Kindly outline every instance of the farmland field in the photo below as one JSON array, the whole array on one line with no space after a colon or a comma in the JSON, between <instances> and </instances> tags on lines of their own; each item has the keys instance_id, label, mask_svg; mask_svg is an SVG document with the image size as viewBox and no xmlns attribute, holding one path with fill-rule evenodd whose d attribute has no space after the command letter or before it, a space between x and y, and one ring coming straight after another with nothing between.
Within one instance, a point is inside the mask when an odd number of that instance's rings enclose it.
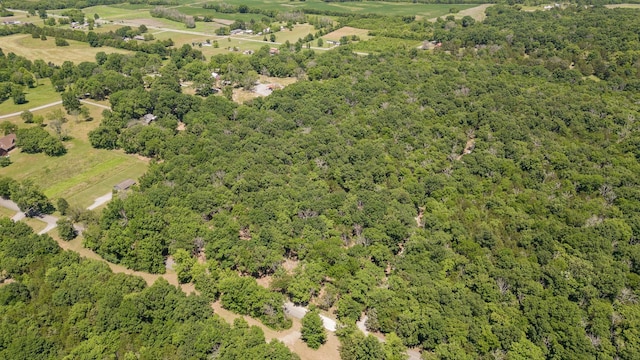
<instances>
[{"instance_id":1,"label":"farmland field","mask_svg":"<svg viewBox=\"0 0 640 360\"><path fill-rule=\"evenodd\" d=\"M286 0L229 0L224 2L233 5L247 5L251 8L256 8L286 12L306 9L310 10L360 14L367 13L406 16L415 15L420 17L433 18L449 14L451 8L459 11L476 7L476 4L421 4L406 2L390 2L374 1L352 2L333 2L329 3L318 0L313 0L301 2L293 2ZM98 13L101 18L112 20L122 20L135 18L146 12L153 6L120 4L108 6L103 5L82 9L87 14ZM189 15L209 15L215 18L234 20L238 19L245 20L264 16L259 14L230 14L218 13L210 9L202 9L202 2L196 2L190 1L179 1L183 6L174 7L179 11Z\"/></svg>"},{"instance_id":2,"label":"farmland field","mask_svg":"<svg viewBox=\"0 0 640 360\"><path fill-rule=\"evenodd\" d=\"M0 46L5 53L13 52L18 55L20 55L32 60L40 59L60 65L65 61L71 61L75 63L86 61L95 61L95 56L97 52L116 53L130 53L129 51L107 47L92 48L86 43L71 40L67 40L70 46L59 47L55 45L55 41L52 36L46 40L34 39L30 34L18 34L4 37Z\"/></svg>"},{"instance_id":3,"label":"farmland field","mask_svg":"<svg viewBox=\"0 0 640 360\"><path fill-rule=\"evenodd\" d=\"M66 198L70 204L85 207L93 203L94 199L111 191L113 185L125 179L131 178L136 179L146 171L147 162L135 156L125 154L121 151L111 151L92 148L88 141L87 132L98 126L100 122L102 109L94 106L89 106L94 121L76 121L73 116L67 116L68 121L65 125L68 129L72 139L64 144L68 150L67 154L59 157L50 157L43 154L30 154L22 153L19 149L12 151L10 155L12 162L10 166L0 169L0 176L8 176L18 180L31 179L40 186L48 197L54 199L60 197ZM34 113L44 115L59 107L53 107ZM21 125L20 117L15 117L8 120Z\"/></svg>"},{"instance_id":4,"label":"farmland field","mask_svg":"<svg viewBox=\"0 0 640 360\"><path fill-rule=\"evenodd\" d=\"M365 29L361 29L350 27L343 27L321 37L326 40L338 41L344 36L350 37L350 36L354 35L358 36L362 40L366 40L369 38L368 34L369 30Z\"/></svg>"},{"instance_id":5,"label":"farmland field","mask_svg":"<svg viewBox=\"0 0 640 360\"><path fill-rule=\"evenodd\" d=\"M246 4L251 8L259 8L271 10L286 11L290 11L308 9L322 11L332 11L346 13L372 13L386 15L416 15L430 18L441 16L448 14L450 9L462 10L477 6L472 4L416 4L408 2L382 2L374 1L352 2L333 2L329 3L318 0L314 0L302 2L292 2L285 0L229 0L225 3L236 5Z\"/></svg>"}]
</instances>

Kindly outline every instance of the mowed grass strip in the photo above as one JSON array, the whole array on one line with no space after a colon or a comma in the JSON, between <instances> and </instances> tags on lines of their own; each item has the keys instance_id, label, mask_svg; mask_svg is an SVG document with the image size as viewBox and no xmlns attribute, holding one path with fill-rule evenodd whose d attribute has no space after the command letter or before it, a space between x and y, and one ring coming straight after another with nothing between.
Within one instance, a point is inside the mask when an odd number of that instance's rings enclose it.
<instances>
[{"instance_id":1,"label":"mowed grass strip","mask_svg":"<svg viewBox=\"0 0 640 360\"><path fill-rule=\"evenodd\" d=\"M108 174L121 167L125 163L127 159L120 157L109 158L99 164L92 161L80 163L67 164L67 171L60 171L60 175L73 175L65 179L57 181L51 186L47 187L45 194L49 197L60 197L60 194L67 193L73 193L84 188L88 185L97 181L103 177L103 175ZM76 164L82 166L87 170L76 174L71 173L76 168ZM76 158L75 160L85 160Z\"/></svg>"}]
</instances>

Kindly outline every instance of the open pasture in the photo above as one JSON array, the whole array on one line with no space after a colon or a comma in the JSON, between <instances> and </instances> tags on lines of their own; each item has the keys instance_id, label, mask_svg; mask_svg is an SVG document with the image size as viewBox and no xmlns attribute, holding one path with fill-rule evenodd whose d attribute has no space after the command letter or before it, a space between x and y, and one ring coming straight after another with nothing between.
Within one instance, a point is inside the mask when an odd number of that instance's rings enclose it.
<instances>
[{"instance_id":1,"label":"open pasture","mask_svg":"<svg viewBox=\"0 0 640 360\"><path fill-rule=\"evenodd\" d=\"M350 37L354 35L358 36L362 40L366 40L370 38L368 35L369 30L365 29L361 29L345 26L321 37L326 40L338 41L344 36Z\"/></svg>"},{"instance_id":2,"label":"open pasture","mask_svg":"<svg viewBox=\"0 0 640 360\"><path fill-rule=\"evenodd\" d=\"M14 52L15 54L23 56L31 60L41 59L45 61L60 65L65 61L71 61L75 63L79 63L85 61L95 61L95 56L98 52L115 53L131 53L125 50L108 47L104 47L92 48L86 43L71 40L67 40L70 46L59 47L55 45L55 40L52 36L46 40L34 39L30 34L17 34L1 38L2 42L0 46L5 53Z\"/></svg>"}]
</instances>

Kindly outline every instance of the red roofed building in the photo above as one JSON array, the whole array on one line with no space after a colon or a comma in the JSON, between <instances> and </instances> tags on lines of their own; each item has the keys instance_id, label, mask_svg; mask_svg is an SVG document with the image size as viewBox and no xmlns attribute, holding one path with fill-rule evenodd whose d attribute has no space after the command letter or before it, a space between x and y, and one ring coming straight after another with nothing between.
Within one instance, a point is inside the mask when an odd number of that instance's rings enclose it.
<instances>
[{"instance_id":1,"label":"red roofed building","mask_svg":"<svg viewBox=\"0 0 640 360\"><path fill-rule=\"evenodd\" d=\"M16 144L16 135L14 134L10 134L0 138L0 156L6 156L9 152L10 151L15 148Z\"/></svg>"}]
</instances>

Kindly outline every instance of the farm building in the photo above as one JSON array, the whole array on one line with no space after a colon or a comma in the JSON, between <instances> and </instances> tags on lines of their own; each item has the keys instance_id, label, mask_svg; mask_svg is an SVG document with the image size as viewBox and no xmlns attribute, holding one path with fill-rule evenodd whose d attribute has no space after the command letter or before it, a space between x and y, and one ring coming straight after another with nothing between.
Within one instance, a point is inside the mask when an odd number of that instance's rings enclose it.
<instances>
[{"instance_id":1,"label":"farm building","mask_svg":"<svg viewBox=\"0 0 640 360\"><path fill-rule=\"evenodd\" d=\"M0 138L0 156L6 156L9 152L10 151L15 148L16 144L16 135L14 134L10 134Z\"/></svg>"},{"instance_id":2,"label":"farm building","mask_svg":"<svg viewBox=\"0 0 640 360\"><path fill-rule=\"evenodd\" d=\"M132 179L127 179L119 183L114 186L114 191L123 191L128 189L137 183L136 182L136 181Z\"/></svg>"}]
</instances>

